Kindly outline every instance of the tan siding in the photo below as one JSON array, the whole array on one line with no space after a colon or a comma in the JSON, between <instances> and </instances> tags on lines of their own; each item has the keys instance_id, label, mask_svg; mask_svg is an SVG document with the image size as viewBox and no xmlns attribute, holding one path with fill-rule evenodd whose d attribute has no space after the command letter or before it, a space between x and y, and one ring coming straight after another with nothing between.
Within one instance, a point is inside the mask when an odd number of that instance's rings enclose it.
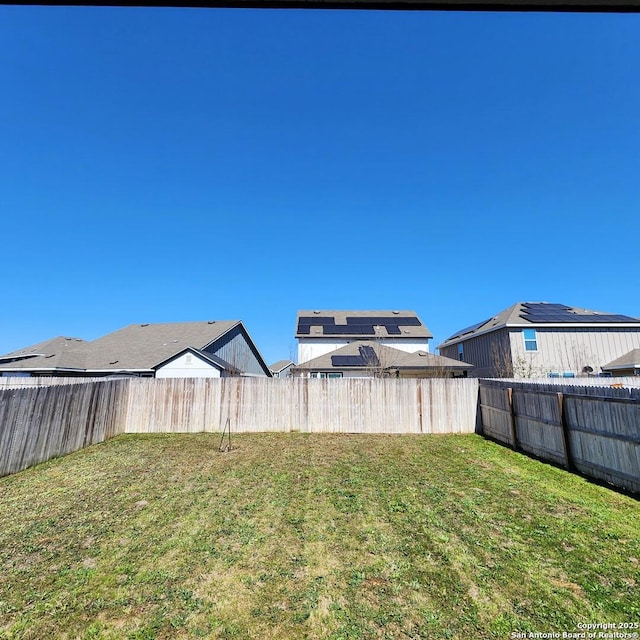
<instances>
[{"instance_id":1,"label":"tan siding","mask_svg":"<svg viewBox=\"0 0 640 640\"><path fill-rule=\"evenodd\" d=\"M545 375L550 371L571 371L580 375L584 366L591 366L595 373L599 373L602 366L640 346L640 331L636 330L612 329L602 330L570 328L566 329L551 328L547 329L539 328L536 333L538 352L525 352L522 330L511 329L511 346L515 358L520 357L533 358L535 365L541 375Z\"/></svg>"}]
</instances>

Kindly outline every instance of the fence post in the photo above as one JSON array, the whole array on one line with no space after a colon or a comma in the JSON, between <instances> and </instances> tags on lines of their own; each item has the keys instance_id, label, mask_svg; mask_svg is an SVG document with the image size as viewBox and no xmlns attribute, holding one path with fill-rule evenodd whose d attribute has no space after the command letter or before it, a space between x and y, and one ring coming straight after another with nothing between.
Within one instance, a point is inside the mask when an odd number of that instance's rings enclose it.
<instances>
[{"instance_id":1,"label":"fence post","mask_svg":"<svg viewBox=\"0 0 640 640\"><path fill-rule=\"evenodd\" d=\"M572 469L572 462L568 439L568 429L564 407L564 397L562 392L558 392L557 394L562 440L563 446L564 464L565 468L569 470Z\"/></svg>"},{"instance_id":2,"label":"fence post","mask_svg":"<svg viewBox=\"0 0 640 640\"><path fill-rule=\"evenodd\" d=\"M423 421L422 410L422 383L420 379L418 379L417 390L417 402L418 416L420 428L420 433L424 433Z\"/></svg>"},{"instance_id":3,"label":"fence post","mask_svg":"<svg viewBox=\"0 0 640 640\"><path fill-rule=\"evenodd\" d=\"M510 417L511 437L511 444L514 450L519 450L518 440L517 436L516 417L514 410L513 403L513 388L509 387L507 389L508 394L509 412Z\"/></svg>"}]
</instances>

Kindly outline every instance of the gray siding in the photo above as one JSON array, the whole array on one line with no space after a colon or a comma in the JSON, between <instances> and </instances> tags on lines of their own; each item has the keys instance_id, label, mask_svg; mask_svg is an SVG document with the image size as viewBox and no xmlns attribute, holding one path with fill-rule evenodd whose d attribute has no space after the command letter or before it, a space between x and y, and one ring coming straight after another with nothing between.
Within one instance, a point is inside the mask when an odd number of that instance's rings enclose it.
<instances>
[{"instance_id":1,"label":"gray siding","mask_svg":"<svg viewBox=\"0 0 640 640\"><path fill-rule=\"evenodd\" d=\"M260 358L256 352L251 348L248 337L241 326L237 326L212 344L206 347L205 351L217 356L235 367L244 373L255 375L268 376L266 365L263 366Z\"/></svg>"},{"instance_id":2,"label":"gray siding","mask_svg":"<svg viewBox=\"0 0 640 640\"><path fill-rule=\"evenodd\" d=\"M469 370L469 377L508 377L512 376L510 343L507 329L501 329L479 336L473 337L462 342L464 351L462 357L464 361L474 365L474 369ZM454 359L459 361L458 344L440 349L440 355Z\"/></svg>"}]
</instances>

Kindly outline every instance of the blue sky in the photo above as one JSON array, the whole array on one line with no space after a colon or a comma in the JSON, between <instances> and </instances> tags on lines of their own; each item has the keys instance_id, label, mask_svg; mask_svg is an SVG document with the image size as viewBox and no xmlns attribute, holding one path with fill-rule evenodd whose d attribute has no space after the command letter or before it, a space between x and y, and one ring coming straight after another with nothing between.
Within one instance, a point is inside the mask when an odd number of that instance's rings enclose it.
<instances>
[{"instance_id":1,"label":"blue sky","mask_svg":"<svg viewBox=\"0 0 640 640\"><path fill-rule=\"evenodd\" d=\"M61 334L92 339L131 323L241 318L268 362L290 357L297 309L414 309L434 334L433 348L460 328L482 320L518 301L549 301L640 317L640 14L602 14L94 8L0 6L0 201L3 277L0 299L0 354Z\"/></svg>"}]
</instances>

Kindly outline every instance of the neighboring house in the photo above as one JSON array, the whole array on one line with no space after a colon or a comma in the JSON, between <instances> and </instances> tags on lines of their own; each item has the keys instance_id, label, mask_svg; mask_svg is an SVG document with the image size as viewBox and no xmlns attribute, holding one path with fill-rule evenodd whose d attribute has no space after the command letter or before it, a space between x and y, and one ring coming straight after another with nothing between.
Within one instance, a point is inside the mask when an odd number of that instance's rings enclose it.
<instances>
[{"instance_id":1,"label":"neighboring house","mask_svg":"<svg viewBox=\"0 0 640 640\"><path fill-rule=\"evenodd\" d=\"M271 372L273 377L282 378L291 377L291 368L296 365L290 360L281 360L271 364L269 368Z\"/></svg>"},{"instance_id":2,"label":"neighboring house","mask_svg":"<svg viewBox=\"0 0 640 640\"><path fill-rule=\"evenodd\" d=\"M457 332L439 346L440 355L474 364L473 377L573 377L599 374L604 365L634 349L640 348L640 319L624 315L612 314L557 304L543 303L517 303L489 319Z\"/></svg>"},{"instance_id":3,"label":"neighboring house","mask_svg":"<svg viewBox=\"0 0 640 640\"><path fill-rule=\"evenodd\" d=\"M433 337L431 333L413 311L331 311L307 310L298 312L295 337L298 342L298 363L301 364L336 350L354 341L371 341L393 347L406 352L429 351L429 339Z\"/></svg>"},{"instance_id":4,"label":"neighboring house","mask_svg":"<svg viewBox=\"0 0 640 640\"><path fill-rule=\"evenodd\" d=\"M0 357L0 375L63 376L85 376L130 375L146 377L185 377L272 376L270 371L242 323L235 321L134 324L90 342L74 338L56 338Z\"/></svg>"},{"instance_id":5,"label":"neighboring house","mask_svg":"<svg viewBox=\"0 0 640 640\"><path fill-rule=\"evenodd\" d=\"M640 376L640 348L636 348L620 357L607 364L602 366L602 370L605 374L609 374L612 376Z\"/></svg>"},{"instance_id":6,"label":"neighboring house","mask_svg":"<svg viewBox=\"0 0 640 640\"><path fill-rule=\"evenodd\" d=\"M374 341L354 341L342 347L293 367L292 376L317 378L368 377L418 378L429 377L466 377L472 365L461 361L443 357L421 350L412 353Z\"/></svg>"}]
</instances>

